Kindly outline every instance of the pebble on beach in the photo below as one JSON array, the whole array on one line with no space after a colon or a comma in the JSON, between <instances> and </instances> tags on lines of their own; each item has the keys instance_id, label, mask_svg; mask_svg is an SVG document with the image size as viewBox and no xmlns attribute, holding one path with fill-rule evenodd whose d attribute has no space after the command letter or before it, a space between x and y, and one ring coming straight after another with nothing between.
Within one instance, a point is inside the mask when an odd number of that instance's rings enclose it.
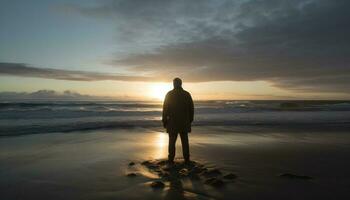
<instances>
[{"instance_id":1,"label":"pebble on beach","mask_svg":"<svg viewBox=\"0 0 350 200\"><path fill-rule=\"evenodd\" d=\"M218 176L222 174L220 170L216 169L208 169L210 170L206 170L201 173L201 175L205 176L206 177L214 177Z\"/></svg>"},{"instance_id":2,"label":"pebble on beach","mask_svg":"<svg viewBox=\"0 0 350 200\"><path fill-rule=\"evenodd\" d=\"M153 181L150 186L155 189L160 189L164 188L165 184L161 181Z\"/></svg>"},{"instance_id":3,"label":"pebble on beach","mask_svg":"<svg viewBox=\"0 0 350 200\"><path fill-rule=\"evenodd\" d=\"M294 179L309 180L314 178L310 176L301 175L298 175L289 173L282 173L284 174L280 174L279 176L285 178Z\"/></svg>"},{"instance_id":4,"label":"pebble on beach","mask_svg":"<svg viewBox=\"0 0 350 200\"><path fill-rule=\"evenodd\" d=\"M215 187L219 188L217 187L221 187L225 184L224 183L221 179L213 177L214 178L208 178L205 182L205 184L211 185L211 186Z\"/></svg>"},{"instance_id":5,"label":"pebble on beach","mask_svg":"<svg viewBox=\"0 0 350 200\"><path fill-rule=\"evenodd\" d=\"M133 173L128 173L127 176L130 177L136 177L137 175L138 174L131 172Z\"/></svg>"},{"instance_id":6,"label":"pebble on beach","mask_svg":"<svg viewBox=\"0 0 350 200\"><path fill-rule=\"evenodd\" d=\"M236 177L238 176L232 173L230 173L223 176L224 179L230 179L230 180L238 178Z\"/></svg>"}]
</instances>

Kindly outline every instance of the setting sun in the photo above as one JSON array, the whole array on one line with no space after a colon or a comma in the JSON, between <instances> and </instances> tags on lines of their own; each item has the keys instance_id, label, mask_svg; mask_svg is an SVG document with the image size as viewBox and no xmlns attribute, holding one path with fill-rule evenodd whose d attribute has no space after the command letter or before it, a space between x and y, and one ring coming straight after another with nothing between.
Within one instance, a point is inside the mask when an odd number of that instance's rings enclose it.
<instances>
[{"instance_id":1,"label":"setting sun","mask_svg":"<svg viewBox=\"0 0 350 200\"><path fill-rule=\"evenodd\" d=\"M160 100L164 100L166 93L172 89L171 84L161 83L156 83L152 85L150 91L150 96L155 99Z\"/></svg>"}]
</instances>

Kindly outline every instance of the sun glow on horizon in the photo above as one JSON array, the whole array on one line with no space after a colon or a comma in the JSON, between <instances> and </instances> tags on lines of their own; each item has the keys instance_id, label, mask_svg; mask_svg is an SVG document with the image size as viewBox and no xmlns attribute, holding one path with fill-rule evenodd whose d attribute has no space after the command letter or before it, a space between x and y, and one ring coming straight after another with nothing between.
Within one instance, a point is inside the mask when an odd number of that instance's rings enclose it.
<instances>
[{"instance_id":1,"label":"sun glow on horizon","mask_svg":"<svg viewBox=\"0 0 350 200\"><path fill-rule=\"evenodd\" d=\"M154 85L153 83L150 89L149 96L155 99L163 101L167 92L171 90L171 84L163 83L155 83Z\"/></svg>"}]
</instances>

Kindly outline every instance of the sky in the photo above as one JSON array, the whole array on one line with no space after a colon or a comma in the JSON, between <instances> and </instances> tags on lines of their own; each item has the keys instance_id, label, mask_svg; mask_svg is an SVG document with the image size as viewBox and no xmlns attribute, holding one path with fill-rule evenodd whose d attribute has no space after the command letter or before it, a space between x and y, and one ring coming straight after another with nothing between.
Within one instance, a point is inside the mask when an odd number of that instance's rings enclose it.
<instances>
[{"instance_id":1,"label":"sky","mask_svg":"<svg viewBox=\"0 0 350 200\"><path fill-rule=\"evenodd\" d=\"M185 89L191 92L194 99L202 100L211 99L350 99L350 38L350 12L348 12L350 1L344 0L215 0L176 0L172 1L156 0L54 0L50 1L38 0L1 0L0 12L0 92L33 93L37 91L73 91L82 95L107 96L122 100L141 100L162 99L165 93L172 88L171 83L173 78L178 77L183 79Z\"/></svg>"}]
</instances>

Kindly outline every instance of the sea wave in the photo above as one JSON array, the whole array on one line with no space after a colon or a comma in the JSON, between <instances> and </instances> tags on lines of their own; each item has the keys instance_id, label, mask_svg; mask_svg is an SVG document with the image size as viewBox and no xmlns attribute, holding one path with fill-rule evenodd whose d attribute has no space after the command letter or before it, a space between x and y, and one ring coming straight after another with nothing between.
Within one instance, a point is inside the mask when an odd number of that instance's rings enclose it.
<instances>
[{"instance_id":1,"label":"sea wave","mask_svg":"<svg viewBox=\"0 0 350 200\"><path fill-rule=\"evenodd\" d=\"M123 116L105 117L101 116L70 118L55 118L54 120L50 118L44 119L33 119L26 118L16 120L10 119L6 119L0 120L0 136L10 136L40 133L65 132L106 129L133 128L139 127L146 128L146 127L161 128L161 120L159 115L152 115L148 116ZM216 114L214 113L202 115L202 114L197 115L193 124L195 126L268 126L272 127L277 126L284 127L289 129L293 127L312 126L320 128L326 125L329 126L347 125L350 127L350 111L326 112L309 112L276 112L254 113L222 114Z\"/></svg>"},{"instance_id":2,"label":"sea wave","mask_svg":"<svg viewBox=\"0 0 350 200\"><path fill-rule=\"evenodd\" d=\"M116 111L159 111L161 108L161 102L131 102L109 101L94 102L80 101L50 101L46 102L38 101L32 102L0 102L0 111L16 111L20 112L41 110L52 111L60 110L75 111L80 111L84 110L101 112ZM288 110L311 110L315 111L322 110L350 110L350 101L278 101L268 100L270 101L258 100L253 101L195 101L196 109L200 111L204 111L222 109L226 111L248 111L281 110L279 111Z\"/></svg>"},{"instance_id":3,"label":"sea wave","mask_svg":"<svg viewBox=\"0 0 350 200\"><path fill-rule=\"evenodd\" d=\"M161 127L161 102L66 102L12 102L0 103L0 135L4 136L29 134L38 133L63 132L93 130L108 128L152 127ZM241 125L258 126L294 126L315 125L319 126L323 124L333 125L346 124L350 124L350 103L346 101L200 101L195 103L195 117L194 126L237 126Z\"/></svg>"}]
</instances>

